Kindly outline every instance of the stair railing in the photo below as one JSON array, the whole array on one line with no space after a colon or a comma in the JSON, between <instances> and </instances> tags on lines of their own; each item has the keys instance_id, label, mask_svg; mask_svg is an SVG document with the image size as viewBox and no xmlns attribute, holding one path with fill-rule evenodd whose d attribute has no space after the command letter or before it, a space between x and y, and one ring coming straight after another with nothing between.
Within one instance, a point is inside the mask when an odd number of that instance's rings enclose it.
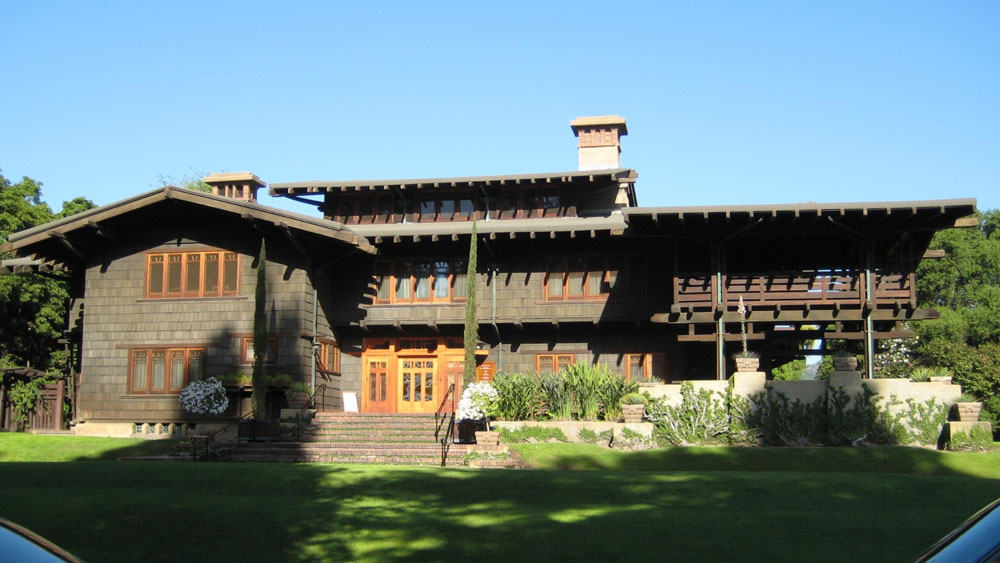
<instances>
[{"instance_id":1,"label":"stair railing","mask_svg":"<svg viewBox=\"0 0 1000 563\"><path fill-rule=\"evenodd\" d=\"M442 467L446 466L448 452L454 436L455 422L455 383L450 384L440 405L435 413L435 439L440 438L440 442L442 447L441 458L441 463ZM447 420L447 427L442 438L441 431ZM450 407L449 412L446 412L446 407Z\"/></svg>"},{"instance_id":2,"label":"stair railing","mask_svg":"<svg viewBox=\"0 0 1000 563\"><path fill-rule=\"evenodd\" d=\"M297 442L300 441L300 434L305 412L311 408L315 408L315 398L321 391L324 392L322 396L325 400L325 392L328 387L324 384L319 384L309 396L305 404L296 415L295 420L295 438Z\"/></svg>"}]
</instances>

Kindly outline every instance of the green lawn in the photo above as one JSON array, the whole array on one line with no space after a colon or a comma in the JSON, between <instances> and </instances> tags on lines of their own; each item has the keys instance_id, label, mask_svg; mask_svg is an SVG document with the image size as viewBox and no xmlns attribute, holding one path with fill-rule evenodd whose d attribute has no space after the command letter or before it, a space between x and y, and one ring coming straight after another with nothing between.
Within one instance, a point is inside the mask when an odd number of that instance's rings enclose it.
<instances>
[{"instance_id":1,"label":"green lawn","mask_svg":"<svg viewBox=\"0 0 1000 563\"><path fill-rule=\"evenodd\" d=\"M174 561L180 559L227 561L321 561L410 559L437 561L600 560L691 561L905 561L1000 493L999 454L954 454L898 448L838 449L756 449L696 448L622 454L583 445L520 445L528 459L544 467L601 468L597 471L486 471L304 464L122 463L0 463L0 514L34 529L89 561ZM7 459L21 446L0 433L0 459ZM97 448L105 458L114 455L110 448ZM130 442L116 441L125 449L137 447Z\"/></svg>"}]
</instances>

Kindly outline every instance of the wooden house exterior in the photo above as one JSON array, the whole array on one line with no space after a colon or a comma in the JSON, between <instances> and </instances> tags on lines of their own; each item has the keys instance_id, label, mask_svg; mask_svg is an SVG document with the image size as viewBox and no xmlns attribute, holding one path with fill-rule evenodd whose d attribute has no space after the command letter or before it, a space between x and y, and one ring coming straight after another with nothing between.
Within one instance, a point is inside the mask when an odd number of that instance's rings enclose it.
<instances>
[{"instance_id":1,"label":"wooden house exterior","mask_svg":"<svg viewBox=\"0 0 1000 563\"><path fill-rule=\"evenodd\" d=\"M819 336L864 342L870 369L875 340L906 335L902 322L932 317L934 312L916 307L915 271L935 230L966 224L976 205L971 199L906 202L662 208L638 207L635 171L620 166L620 137L627 133L623 118L611 117L576 119L581 171L435 179L283 182L270 185L270 193L318 207L322 220L261 206L254 191L264 183L249 173L210 176L214 195L166 188L16 234L2 248L73 273L74 305L71 319L82 353L76 428L104 434L103 426L136 430L138 424L191 421L180 409L175 394L190 379L247 369L247 339L252 337L254 262L262 237L268 244L269 315L276 352L271 369L325 390L324 408L341 410L344 393L355 393L362 412L435 412L450 384L460 385L464 359L462 339L467 278L475 276L480 340L497 372L547 372L575 362L602 363L629 377L669 381L725 378L731 371L729 356L740 347L739 301L745 303L751 348L763 355L765 369L802 353L801 343ZM466 268L473 222L477 229L478 269ZM209 262L216 277L206 282Z\"/></svg>"}]
</instances>

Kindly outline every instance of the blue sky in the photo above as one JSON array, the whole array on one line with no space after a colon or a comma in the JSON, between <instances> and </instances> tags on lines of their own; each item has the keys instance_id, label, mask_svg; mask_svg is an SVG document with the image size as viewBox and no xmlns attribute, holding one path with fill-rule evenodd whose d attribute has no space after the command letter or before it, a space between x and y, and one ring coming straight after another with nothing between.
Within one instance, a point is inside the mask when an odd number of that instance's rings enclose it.
<instances>
[{"instance_id":1,"label":"blue sky","mask_svg":"<svg viewBox=\"0 0 1000 563\"><path fill-rule=\"evenodd\" d=\"M639 170L637 189L640 205L693 205L822 201L872 201L976 197L981 209L1000 208L1000 2L621 2L370 2L61 2L0 0L0 70L0 170L11 181L28 175L44 183L43 198L58 210L62 201L82 194L101 205L200 173L250 170L268 182L332 179L431 177L574 170L577 147L568 122L578 115L620 114L627 119L630 133L623 141L622 165ZM307 211L306 206L265 197L263 203Z\"/></svg>"}]
</instances>

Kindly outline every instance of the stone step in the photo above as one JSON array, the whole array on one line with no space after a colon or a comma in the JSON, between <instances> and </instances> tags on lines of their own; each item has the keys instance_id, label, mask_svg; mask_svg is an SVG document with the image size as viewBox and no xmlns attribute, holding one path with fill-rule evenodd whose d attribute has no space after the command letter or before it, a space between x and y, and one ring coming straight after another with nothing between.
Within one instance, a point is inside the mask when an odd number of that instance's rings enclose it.
<instances>
[{"instance_id":1,"label":"stone step","mask_svg":"<svg viewBox=\"0 0 1000 563\"><path fill-rule=\"evenodd\" d=\"M362 451L369 452L392 451L427 452L439 451L443 446L439 443L391 443L345 442L262 442L260 443L242 443L232 444L227 448L232 452L258 452L263 451L279 453L288 452L301 452L348 451L355 452ZM463 445L449 444L450 449L464 449Z\"/></svg>"},{"instance_id":2,"label":"stone step","mask_svg":"<svg viewBox=\"0 0 1000 563\"><path fill-rule=\"evenodd\" d=\"M411 444L440 443L440 440L431 435L410 436L388 435L367 435L345 434L324 434L320 435L300 434L297 438L299 442L320 443L335 443L339 442L346 443L394 443ZM288 442L294 441L295 436L290 435L285 441Z\"/></svg>"},{"instance_id":3,"label":"stone step","mask_svg":"<svg viewBox=\"0 0 1000 563\"><path fill-rule=\"evenodd\" d=\"M434 466L442 466L442 459L440 455L434 456L392 456L370 455L349 456L308 454L300 454L285 456L279 456L244 454L236 454L225 457L225 461L244 462L273 462L296 463L333 463L356 464L380 464ZM449 455L445 461L445 466L464 466L464 455L457 456Z\"/></svg>"}]
</instances>

